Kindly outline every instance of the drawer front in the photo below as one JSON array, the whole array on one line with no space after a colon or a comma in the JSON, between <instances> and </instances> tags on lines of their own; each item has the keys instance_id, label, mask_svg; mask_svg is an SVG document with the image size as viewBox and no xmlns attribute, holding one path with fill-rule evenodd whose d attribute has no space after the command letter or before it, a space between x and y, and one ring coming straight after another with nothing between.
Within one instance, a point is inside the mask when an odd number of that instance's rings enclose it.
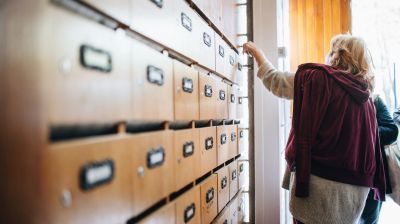
<instances>
[{"instance_id":1,"label":"drawer front","mask_svg":"<svg viewBox=\"0 0 400 224\"><path fill-rule=\"evenodd\" d=\"M232 120L237 120L238 118L237 114L238 96L238 87L235 85L228 85L228 111L229 119Z\"/></svg>"},{"instance_id":2,"label":"drawer front","mask_svg":"<svg viewBox=\"0 0 400 224\"><path fill-rule=\"evenodd\" d=\"M230 224L230 209L228 205L222 212L220 212L219 216L214 220L213 224Z\"/></svg>"},{"instance_id":3,"label":"drawer front","mask_svg":"<svg viewBox=\"0 0 400 224\"><path fill-rule=\"evenodd\" d=\"M208 75L203 73L199 73L199 89L200 95L199 93L200 113L200 120L206 120L215 119L217 114L217 109L216 111L217 103L217 99L218 95L217 86L216 80L213 75Z\"/></svg>"},{"instance_id":4,"label":"drawer front","mask_svg":"<svg viewBox=\"0 0 400 224\"><path fill-rule=\"evenodd\" d=\"M230 199L229 194L229 187L230 189L229 182L229 169L228 167L224 167L217 171L218 179L218 212L221 212L224 207L226 206Z\"/></svg>"},{"instance_id":5,"label":"drawer front","mask_svg":"<svg viewBox=\"0 0 400 224\"><path fill-rule=\"evenodd\" d=\"M238 131L237 125L227 125L226 128L228 130L229 140L229 159L233 158L238 155L238 134L237 129Z\"/></svg>"},{"instance_id":6,"label":"drawer front","mask_svg":"<svg viewBox=\"0 0 400 224\"><path fill-rule=\"evenodd\" d=\"M227 45L223 40L218 34L215 34L215 48L216 68L216 72L225 77L226 77L225 70L225 61L226 63L228 56L229 58L229 49Z\"/></svg>"},{"instance_id":7,"label":"drawer front","mask_svg":"<svg viewBox=\"0 0 400 224\"><path fill-rule=\"evenodd\" d=\"M243 76L246 75L245 72L243 65L244 67L245 62L247 59L242 55L237 55L237 63L236 68L234 72L233 82L238 84L239 85L243 85Z\"/></svg>"},{"instance_id":8,"label":"drawer front","mask_svg":"<svg viewBox=\"0 0 400 224\"><path fill-rule=\"evenodd\" d=\"M237 115L240 120L244 121L246 109L248 108L248 100L244 92L240 89L239 88L238 98L238 102ZM244 125L244 122L240 122L243 123Z\"/></svg>"},{"instance_id":9,"label":"drawer front","mask_svg":"<svg viewBox=\"0 0 400 224\"><path fill-rule=\"evenodd\" d=\"M138 0L132 0L131 15L130 27L134 30L146 36L151 39L168 47L174 49L180 44L176 37L177 29L177 23L176 19L177 11L176 1Z\"/></svg>"},{"instance_id":10,"label":"drawer front","mask_svg":"<svg viewBox=\"0 0 400 224\"><path fill-rule=\"evenodd\" d=\"M217 103L217 119L227 119L228 117L228 96L227 87L228 85L221 80L217 79Z\"/></svg>"},{"instance_id":11,"label":"drawer front","mask_svg":"<svg viewBox=\"0 0 400 224\"><path fill-rule=\"evenodd\" d=\"M216 135L216 127L208 127L204 128L200 128L199 130L200 136L200 140L199 142L201 150L201 163L200 176L205 174L210 171L217 166L217 143L218 139Z\"/></svg>"},{"instance_id":12,"label":"drawer front","mask_svg":"<svg viewBox=\"0 0 400 224\"><path fill-rule=\"evenodd\" d=\"M87 4L91 5L99 10L123 23L129 25L130 21L130 19L131 1L127 0L119 0L117 4L114 0L84 0L84 2L89 3Z\"/></svg>"},{"instance_id":13,"label":"drawer front","mask_svg":"<svg viewBox=\"0 0 400 224\"><path fill-rule=\"evenodd\" d=\"M229 160L229 140L230 142L229 129L226 127L228 126L217 126L217 161L218 165L219 165Z\"/></svg>"},{"instance_id":14,"label":"drawer front","mask_svg":"<svg viewBox=\"0 0 400 224\"><path fill-rule=\"evenodd\" d=\"M172 131L161 131L159 132L145 133L143 134L135 135L130 143L131 150L130 151L134 164L132 172L133 180L133 207L134 215L136 215L153 205L173 192L174 188L174 183L175 177L173 160L174 156L173 143L173 135Z\"/></svg>"},{"instance_id":15,"label":"drawer front","mask_svg":"<svg viewBox=\"0 0 400 224\"><path fill-rule=\"evenodd\" d=\"M190 223L195 224L200 223L201 217L200 191L200 187L196 185L196 187L178 198L176 202L176 223L179 224Z\"/></svg>"},{"instance_id":16,"label":"drawer front","mask_svg":"<svg viewBox=\"0 0 400 224\"><path fill-rule=\"evenodd\" d=\"M130 173L129 169L132 165L129 155L128 139L114 138L108 138L94 141L90 140L76 141L68 143L59 143L52 145L43 158L46 169L42 184L47 196L46 201L42 203L47 207L50 223L117 223L124 222L131 217L131 203L132 199L130 194L131 184L129 180Z\"/></svg>"},{"instance_id":17,"label":"drawer front","mask_svg":"<svg viewBox=\"0 0 400 224\"><path fill-rule=\"evenodd\" d=\"M176 206L177 206L175 202L170 202L170 203L166 205L156 212L145 219L139 222L141 224L159 224L172 223L176 223Z\"/></svg>"},{"instance_id":18,"label":"drawer front","mask_svg":"<svg viewBox=\"0 0 400 224\"><path fill-rule=\"evenodd\" d=\"M238 165L237 161L233 161L230 165L229 163L229 177L230 185L229 183L230 189L230 200L232 200L237 193L238 191L238 181L239 177L238 170Z\"/></svg>"},{"instance_id":19,"label":"drawer front","mask_svg":"<svg viewBox=\"0 0 400 224\"><path fill-rule=\"evenodd\" d=\"M218 212L218 188L217 186L218 178L216 174L213 174L205 180L200 186L200 190L201 212L201 223L204 224L208 224L217 216Z\"/></svg>"},{"instance_id":20,"label":"drawer front","mask_svg":"<svg viewBox=\"0 0 400 224\"><path fill-rule=\"evenodd\" d=\"M239 223L242 223L244 221L245 211L244 194L240 192L238 196L238 219Z\"/></svg>"},{"instance_id":21,"label":"drawer front","mask_svg":"<svg viewBox=\"0 0 400 224\"><path fill-rule=\"evenodd\" d=\"M175 120L199 120L199 92L198 71L178 61L174 61L174 102Z\"/></svg>"},{"instance_id":22,"label":"drawer front","mask_svg":"<svg viewBox=\"0 0 400 224\"><path fill-rule=\"evenodd\" d=\"M198 129L188 129L184 130L174 131L174 135L175 167L175 192L192 182L198 177L200 166L200 156L199 131Z\"/></svg>"},{"instance_id":23,"label":"drawer front","mask_svg":"<svg viewBox=\"0 0 400 224\"><path fill-rule=\"evenodd\" d=\"M238 164L238 187L239 189L243 188L246 182L246 180L248 177L248 162L244 161L239 161Z\"/></svg>"},{"instance_id":24,"label":"drawer front","mask_svg":"<svg viewBox=\"0 0 400 224\"><path fill-rule=\"evenodd\" d=\"M237 55L235 51L231 48L229 47L227 52L227 56L226 60L224 64L224 73L227 79L233 81L234 75L236 71L237 65Z\"/></svg>"},{"instance_id":25,"label":"drawer front","mask_svg":"<svg viewBox=\"0 0 400 224\"><path fill-rule=\"evenodd\" d=\"M239 222L239 198L238 196L231 200L229 207L230 209L230 216L231 224L238 224Z\"/></svg>"},{"instance_id":26,"label":"drawer front","mask_svg":"<svg viewBox=\"0 0 400 224\"><path fill-rule=\"evenodd\" d=\"M241 153L242 157L245 156L246 153L245 153L248 147L247 148L246 141L247 143L246 139L248 139L248 130L240 128L238 128L238 150L240 155Z\"/></svg>"},{"instance_id":27,"label":"drawer front","mask_svg":"<svg viewBox=\"0 0 400 224\"><path fill-rule=\"evenodd\" d=\"M132 120L173 120L173 69L172 59L165 55L137 41L132 40L133 44L132 49L133 55L132 64L133 74L131 79L133 84L132 93L133 97L132 104Z\"/></svg>"},{"instance_id":28,"label":"drawer front","mask_svg":"<svg viewBox=\"0 0 400 224\"><path fill-rule=\"evenodd\" d=\"M78 15L73 14L60 7L49 6L43 9L43 19L38 31L41 35L43 41L40 56L40 61L45 62L46 66L42 66L41 71L43 75L43 93L45 100L46 115L51 124L71 124L105 122L114 122L126 119L129 115L130 87L129 76L130 44L129 39L123 35L119 35L112 30ZM69 33L75 35L64 35Z\"/></svg>"},{"instance_id":29,"label":"drawer front","mask_svg":"<svg viewBox=\"0 0 400 224\"><path fill-rule=\"evenodd\" d=\"M201 65L209 69L214 70L215 70L215 41L214 37L215 33L211 27L201 18L198 16L197 20L196 18L198 28L196 35L196 44L197 50L191 53L195 55L196 58L196 61Z\"/></svg>"}]
</instances>

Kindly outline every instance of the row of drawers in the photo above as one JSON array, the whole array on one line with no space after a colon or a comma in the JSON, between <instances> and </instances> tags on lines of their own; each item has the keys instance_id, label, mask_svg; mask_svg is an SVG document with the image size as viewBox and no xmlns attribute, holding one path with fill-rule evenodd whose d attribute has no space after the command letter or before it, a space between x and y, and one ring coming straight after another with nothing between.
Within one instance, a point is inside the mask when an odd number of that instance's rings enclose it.
<instances>
[{"instance_id":1,"label":"row of drawers","mask_svg":"<svg viewBox=\"0 0 400 224\"><path fill-rule=\"evenodd\" d=\"M233 82L239 82L237 73L240 73L239 57L237 53L217 34L214 31L184 0L163 1L145 0L122 0L117 4L110 0L103 1L89 0L84 1L84 2L129 25L131 29L150 39L159 43L183 55L192 61L210 70L215 71L229 80ZM57 2L59 0L52 0Z\"/></svg>"},{"instance_id":2,"label":"row of drawers","mask_svg":"<svg viewBox=\"0 0 400 224\"><path fill-rule=\"evenodd\" d=\"M39 60L45 62L42 67L43 88L47 115L51 124L59 124L105 122L113 122L123 120L192 120L223 119L240 119L241 111L239 103L241 94L238 86L225 84L222 79L212 74L206 74L175 60L132 38L120 33L115 32L84 18L79 17L57 7L47 7L45 19L39 28L39 32L43 35L43 47L39 53ZM64 35L67 33L74 33L74 35ZM48 38L53 41L47 43Z\"/></svg>"},{"instance_id":3,"label":"row of drawers","mask_svg":"<svg viewBox=\"0 0 400 224\"><path fill-rule=\"evenodd\" d=\"M182 195L175 201L173 201L152 215L140 222L141 224L145 224L182 223L190 223L195 224L200 223L207 224L211 223L220 224L230 223L231 224L241 223L243 219L244 204L242 194L234 187L233 195L228 194L225 189L232 189L234 181L230 180L228 187L226 184L224 189L221 189L220 179L223 178L220 174L214 174L198 186ZM225 167L225 169L230 170L232 169L231 164L229 167ZM231 199L226 203L225 198ZM223 199L223 205L219 203Z\"/></svg>"},{"instance_id":4,"label":"row of drawers","mask_svg":"<svg viewBox=\"0 0 400 224\"><path fill-rule=\"evenodd\" d=\"M179 190L226 161L239 154L238 147L243 141L242 134L237 134L237 125L226 125L222 126L170 131L171 130L144 133L135 135L122 134L116 137L104 137L98 140L90 139L53 144L45 157L46 177L44 182L45 192L49 192L48 204L50 211L51 219L55 224L60 220L69 220L68 223L117 223L139 214L170 194ZM243 165L239 164L239 171L243 171ZM217 173L223 172L224 168ZM92 216L86 214L97 214Z\"/></svg>"}]
</instances>

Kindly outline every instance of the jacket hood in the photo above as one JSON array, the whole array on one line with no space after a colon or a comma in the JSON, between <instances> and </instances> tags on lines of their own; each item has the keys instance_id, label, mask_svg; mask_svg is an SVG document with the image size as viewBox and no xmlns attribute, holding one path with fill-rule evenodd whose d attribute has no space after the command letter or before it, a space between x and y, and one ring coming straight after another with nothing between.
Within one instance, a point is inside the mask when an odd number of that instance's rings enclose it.
<instances>
[{"instance_id":1,"label":"jacket hood","mask_svg":"<svg viewBox=\"0 0 400 224\"><path fill-rule=\"evenodd\" d=\"M331 66L323 64L313 63L307 63L299 66L298 70L315 69L323 70L328 76L333 78L339 86L341 86L351 97L355 101L359 104L363 104L368 100L370 96L370 92L368 89L368 85L363 81L349 73L339 70Z\"/></svg>"}]
</instances>

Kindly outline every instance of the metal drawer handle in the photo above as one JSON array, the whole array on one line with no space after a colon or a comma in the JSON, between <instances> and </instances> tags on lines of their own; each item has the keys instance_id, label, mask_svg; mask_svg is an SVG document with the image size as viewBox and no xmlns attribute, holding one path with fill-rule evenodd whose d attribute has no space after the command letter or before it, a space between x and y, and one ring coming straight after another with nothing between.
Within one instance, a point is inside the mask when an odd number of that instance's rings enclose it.
<instances>
[{"instance_id":1,"label":"metal drawer handle","mask_svg":"<svg viewBox=\"0 0 400 224\"><path fill-rule=\"evenodd\" d=\"M238 103L241 104L243 103L243 101L242 97L239 97Z\"/></svg>"},{"instance_id":2,"label":"metal drawer handle","mask_svg":"<svg viewBox=\"0 0 400 224\"><path fill-rule=\"evenodd\" d=\"M183 157L185 157L185 158L190 156L193 155L194 151L194 145L193 141L189 141L191 142L186 142L183 146Z\"/></svg>"},{"instance_id":3,"label":"metal drawer handle","mask_svg":"<svg viewBox=\"0 0 400 224\"><path fill-rule=\"evenodd\" d=\"M205 32L203 32L203 40L204 44L208 46L209 47L211 47L211 42L212 44L211 39L210 35Z\"/></svg>"},{"instance_id":4,"label":"metal drawer handle","mask_svg":"<svg viewBox=\"0 0 400 224\"><path fill-rule=\"evenodd\" d=\"M244 164L243 163L239 165L239 171L241 174L244 170Z\"/></svg>"},{"instance_id":5,"label":"metal drawer handle","mask_svg":"<svg viewBox=\"0 0 400 224\"><path fill-rule=\"evenodd\" d=\"M244 131L242 130L238 133L240 133L239 136L241 138L245 137L244 136Z\"/></svg>"},{"instance_id":6,"label":"metal drawer handle","mask_svg":"<svg viewBox=\"0 0 400 224\"><path fill-rule=\"evenodd\" d=\"M184 92L191 93L193 92L194 85L193 84L193 80L189 78L185 77L182 80L182 88Z\"/></svg>"},{"instance_id":7,"label":"metal drawer handle","mask_svg":"<svg viewBox=\"0 0 400 224\"><path fill-rule=\"evenodd\" d=\"M236 169L232 171L232 180L235 180L237 177L237 173Z\"/></svg>"},{"instance_id":8,"label":"metal drawer handle","mask_svg":"<svg viewBox=\"0 0 400 224\"><path fill-rule=\"evenodd\" d=\"M240 63L238 63L238 70L241 71L242 71L243 65Z\"/></svg>"},{"instance_id":9,"label":"metal drawer handle","mask_svg":"<svg viewBox=\"0 0 400 224\"><path fill-rule=\"evenodd\" d=\"M205 149L208 150L213 148L213 137L208 137L207 139L206 137L205 144Z\"/></svg>"},{"instance_id":10,"label":"metal drawer handle","mask_svg":"<svg viewBox=\"0 0 400 224\"><path fill-rule=\"evenodd\" d=\"M231 98L231 103L235 103L236 99L236 96L233 94L231 94L230 100Z\"/></svg>"},{"instance_id":11,"label":"metal drawer handle","mask_svg":"<svg viewBox=\"0 0 400 224\"><path fill-rule=\"evenodd\" d=\"M219 54L223 59L224 57L225 53L224 55L224 50L223 46L219 45Z\"/></svg>"},{"instance_id":12,"label":"metal drawer handle","mask_svg":"<svg viewBox=\"0 0 400 224\"><path fill-rule=\"evenodd\" d=\"M163 70L154 66L149 65L148 67L147 65L147 79L150 83L155 84L161 86L164 84L164 74Z\"/></svg>"},{"instance_id":13,"label":"metal drawer handle","mask_svg":"<svg viewBox=\"0 0 400 224\"><path fill-rule=\"evenodd\" d=\"M226 143L227 139L227 138L226 134L222 134L221 137L221 143L222 145Z\"/></svg>"},{"instance_id":14,"label":"metal drawer handle","mask_svg":"<svg viewBox=\"0 0 400 224\"><path fill-rule=\"evenodd\" d=\"M234 142L236 139L236 134L237 133L233 132L231 134L231 142Z\"/></svg>"},{"instance_id":15,"label":"metal drawer handle","mask_svg":"<svg viewBox=\"0 0 400 224\"><path fill-rule=\"evenodd\" d=\"M207 204L211 202L214 198L214 189L213 187L209 189L206 194L206 202Z\"/></svg>"},{"instance_id":16,"label":"metal drawer handle","mask_svg":"<svg viewBox=\"0 0 400 224\"><path fill-rule=\"evenodd\" d=\"M225 100L226 97L225 92L224 90L220 90L219 92L219 96L220 100Z\"/></svg>"},{"instance_id":17,"label":"metal drawer handle","mask_svg":"<svg viewBox=\"0 0 400 224\"><path fill-rule=\"evenodd\" d=\"M195 209L195 205L196 204L192 203L185 209L184 214L184 222L186 223L190 221L195 215L196 207Z\"/></svg>"},{"instance_id":18,"label":"metal drawer handle","mask_svg":"<svg viewBox=\"0 0 400 224\"><path fill-rule=\"evenodd\" d=\"M186 28L188 31L192 31L192 22L190 18L183 12L181 14L181 22L182 26Z\"/></svg>"},{"instance_id":19,"label":"metal drawer handle","mask_svg":"<svg viewBox=\"0 0 400 224\"><path fill-rule=\"evenodd\" d=\"M229 62L233 67L235 60L233 56L232 56L230 56L229 58Z\"/></svg>"},{"instance_id":20,"label":"metal drawer handle","mask_svg":"<svg viewBox=\"0 0 400 224\"><path fill-rule=\"evenodd\" d=\"M161 0L151 0L151 2L152 2L157 6L160 8L164 7L163 6L163 2L165 1Z\"/></svg>"},{"instance_id":21,"label":"metal drawer handle","mask_svg":"<svg viewBox=\"0 0 400 224\"><path fill-rule=\"evenodd\" d=\"M84 68L100 71L103 72L108 73L112 71L112 58L110 53L106 51L87 45L82 45L80 48L80 62Z\"/></svg>"},{"instance_id":22,"label":"metal drawer handle","mask_svg":"<svg viewBox=\"0 0 400 224\"><path fill-rule=\"evenodd\" d=\"M152 149L147 153L147 167L150 169L160 166L162 166L165 160L165 149L162 147L158 147L160 148Z\"/></svg>"},{"instance_id":23,"label":"metal drawer handle","mask_svg":"<svg viewBox=\"0 0 400 224\"><path fill-rule=\"evenodd\" d=\"M102 161L96 162L91 162L86 164L81 168L80 175L80 188L85 191L88 190L92 189L98 186L111 182L114 176L114 164L113 160L109 159L107 159Z\"/></svg>"},{"instance_id":24,"label":"metal drawer handle","mask_svg":"<svg viewBox=\"0 0 400 224\"><path fill-rule=\"evenodd\" d=\"M221 189L223 189L227 186L228 182L227 177L226 176L222 178L221 183Z\"/></svg>"},{"instance_id":25,"label":"metal drawer handle","mask_svg":"<svg viewBox=\"0 0 400 224\"><path fill-rule=\"evenodd\" d=\"M210 85L205 85L204 90L206 98L207 97L212 97L212 91L213 93L212 89L212 86Z\"/></svg>"}]
</instances>

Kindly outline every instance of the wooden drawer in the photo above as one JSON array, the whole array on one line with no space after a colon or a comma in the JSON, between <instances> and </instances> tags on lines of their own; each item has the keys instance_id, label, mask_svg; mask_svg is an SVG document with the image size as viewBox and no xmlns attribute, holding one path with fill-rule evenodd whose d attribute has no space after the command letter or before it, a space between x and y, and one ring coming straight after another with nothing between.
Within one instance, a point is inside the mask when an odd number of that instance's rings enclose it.
<instances>
[{"instance_id":1,"label":"wooden drawer","mask_svg":"<svg viewBox=\"0 0 400 224\"><path fill-rule=\"evenodd\" d=\"M182 224L187 223L196 224L200 223L201 218L200 193L200 188L201 187L197 186L196 187L178 198L176 202L176 223L178 224Z\"/></svg>"},{"instance_id":2,"label":"wooden drawer","mask_svg":"<svg viewBox=\"0 0 400 224\"><path fill-rule=\"evenodd\" d=\"M174 60L174 102L175 120L199 120L199 90L198 71L193 68L186 65L180 62Z\"/></svg>"},{"instance_id":3,"label":"wooden drawer","mask_svg":"<svg viewBox=\"0 0 400 224\"><path fill-rule=\"evenodd\" d=\"M200 186L200 190L201 212L201 223L204 224L208 224L217 216L218 212L218 204L217 193L218 189L217 185L218 178L216 174L213 174L205 180Z\"/></svg>"},{"instance_id":4,"label":"wooden drawer","mask_svg":"<svg viewBox=\"0 0 400 224\"><path fill-rule=\"evenodd\" d=\"M133 169L133 186L132 190L133 198L133 209L134 215L137 215L169 195L174 189L174 183L175 177L173 159L174 159L173 140L173 131L160 131L156 132L146 133L135 135L130 143L131 157L134 162L132 167Z\"/></svg>"},{"instance_id":5,"label":"wooden drawer","mask_svg":"<svg viewBox=\"0 0 400 224\"><path fill-rule=\"evenodd\" d=\"M196 32L195 46L197 49L191 54L194 54L196 58L195 58L198 63L203 66L211 70L215 70L215 41L214 37L215 33L213 29L201 18L198 15L196 20L196 24L199 28L197 34Z\"/></svg>"},{"instance_id":6,"label":"wooden drawer","mask_svg":"<svg viewBox=\"0 0 400 224\"><path fill-rule=\"evenodd\" d=\"M227 86L229 86L225 83L221 81L223 80L217 78L216 83L217 81L217 93L216 91L217 97L217 113L215 118L218 119L227 119L228 117L228 97Z\"/></svg>"},{"instance_id":7,"label":"wooden drawer","mask_svg":"<svg viewBox=\"0 0 400 224\"><path fill-rule=\"evenodd\" d=\"M213 224L230 224L230 209L228 205L218 216L213 222Z\"/></svg>"},{"instance_id":8,"label":"wooden drawer","mask_svg":"<svg viewBox=\"0 0 400 224\"><path fill-rule=\"evenodd\" d=\"M245 113L248 108L248 100L245 94L240 90L238 96L239 96L238 101L237 113L238 119L242 120L243 121L245 117ZM242 127L242 123L240 126Z\"/></svg>"},{"instance_id":9,"label":"wooden drawer","mask_svg":"<svg viewBox=\"0 0 400 224\"><path fill-rule=\"evenodd\" d=\"M130 28L146 36L151 39L168 47L174 49L179 45L179 40L176 38L178 21L176 17L177 15L176 1L162 1L140 0L132 0L131 15Z\"/></svg>"},{"instance_id":10,"label":"wooden drawer","mask_svg":"<svg viewBox=\"0 0 400 224\"><path fill-rule=\"evenodd\" d=\"M199 141L201 152L201 156L200 175L203 175L210 171L217 166L217 140L218 140L216 136L216 127L207 127L203 128L199 128L200 137L200 141Z\"/></svg>"},{"instance_id":11,"label":"wooden drawer","mask_svg":"<svg viewBox=\"0 0 400 224\"><path fill-rule=\"evenodd\" d=\"M45 98L44 110L48 119L51 124L64 124L101 123L114 122L126 119L129 115L130 87L130 69L129 62L130 58L129 39L124 35L119 35L112 30L78 15L72 13L60 7L50 5L43 8L41 23L37 31L43 42L38 44L44 47L40 48L38 61L43 62L40 66L43 80L43 90L42 94Z\"/></svg>"},{"instance_id":12,"label":"wooden drawer","mask_svg":"<svg viewBox=\"0 0 400 224\"><path fill-rule=\"evenodd\" d=\"M175 158L174 162L175 166L175 192L192 182L199 177L200 169L200 156L199 131L198 129L187 129L183 130L174 131L174 144Z\"/></svg>"},{"instance_id":13,"label":"wooden drawer","mask_svg":"<svg viewBox=\"0 0 400 224\"><path fill-rule=\"evenodd\" d=\"M242 155L242 157L247 149L247 148L246 144L249 142L245 140L248 139L248 130L240 128L238 130L238 153Z\"/></svg>"},{"instance_id":14,"label":"wooden drawer","mask_svg":"<svg viewBox=\"0 0 400 224\"><path fill-rule=\"evenodd\" d=\"M244 221L245 213L245 209L244 194L241 192L239 192L238 197L238 219L239 223L242 223Z\"/></svg>"},{"instance_id":15,"label":"wooden drawer","mask_svg":"<svg viewBox=\"0 0 400 224\"><path fill-rule=\"evenodd\" d=\"M170 202L170 203L166 205L156 212L138 223L143 224L159 224L172 223L170 224L176 223L176 206L177 206L175 202Z\"/></svg>"},{"instance_id":16,"label":"wooden drawer","mask_svg":"<svg viewBox=\"0 0 400 224\"><path fill-rule=\"evenodd\" d=\"M243 67L245 60L241 59L244 57L240 55L236 55L237 57L237 62L232 81L237 84L239 85L243 85L244 84L243 77L246 75L244 70Z\"/></svg>"},{"instance_id":17,"label":"wooden drawer","mask_svg":"<svg viewBox=\"0 0 400 224\"><path fill-rule=\"evenodd\" d=\"M108 137L96 140L92 139L62 143L58 143L50 146L43 158L45 170L45 176L40 184L46 193L46 199L42 202L48 212L50 223L122 223L131 217L131 206L132 198L129 190L132 188L130 179L131 173L130 168L132 165L129 155L129 146L127 138L113 137Z\"/></svg>"},{"instance_id":18,"label":"wooden drawer","mask_svg":"<svg viewBox=\"0 0 400 224\"><path fill-rule=\"evenodd\" d=\"M238 196L232 199L229 206L230 212L230 223L233 224L239 224L239 198L241 197L238 197L239 195Z\"/></svg>"},{"instance_id":19,"label":"wooden drawer","mask_svg":"<svg viewBox=\"0 0 400 224\"><path fill-rule=\"evenodd\" d=\"M238 188L240 189L244 187L246 180L248 177L248 162L244 161L238 161Z\"/></svg>"},{"instance_id":20,"label":"wooden drawer","mask_svg":"<svg viewBox=\"0 0 400 224\"><path fill-rule=\"evenodd\" d=\"M230 197L229 195L230 200L232 200L234 196L235 196L238 191L238 165L237 161L233 161L233 162L229 164L229 188L230 194L229 192Z\"/></svg>"},{"instance_id":21,"label":"wooden drawer","mask_svg":"<svg viewBox=\"0 0 400 224\"><path fill-rule=\"evenodd\" d=\"M145 120L149 121L160 120L173 120L173 111L174 107L173 100L173 65L172 60L166 55L160 53L146 45L134 40L131 40L133 44L132 49L133 53L132 66L133 71L132 82L133 83L132 90L133 94L132 107L132 111L131 115L133 120Z\"/></svg>"},{"instance_id":22,"label":"wooden drawer","mask_svg":"<svg viewBox=\"0 0 400 224\"><path fill-rule=\"evenodd\" d=\"M221 126L217 126L217 164L219 165L229 160L229 148L230 134L229 130L226 126L222 125Z\"/></svg>"},{"instance_id":23,"label":"wooden drawer","mask_svg":"<svg viewBox=\"0 0 400 224\"><path fill-rule=\"evenodd\" d=\"M200 72L199 75L199 89L200 95L199 93L200 120L208 120L215 119L217 114L216 106L218 94L217 88L217 84L216 80L213 75L206 74Z\"/></svg>"},{"instance_id":24,"label":"wooden drawer","mask_svg":"<svg viewBox=\"0 0 400 224\"><path fill-rule=\"evenodd\" d=\"M237 114L238 96L238 87L235 85L228 85L228 111L229 119L232 120L237 120L238 118Z\"/></svg>"},{"instance_id":25,"label":"wooden drawer","mask_svg":"<svg viewBox=\"0 0 400 224\"><path fill-rule=\"evenodd\" d=\"M230 189L229 182L229 168L226 166L217 171L218 179L218 212L221 212L224 207L226 206L230 199L229 194L229 187Z\"/></svg>"},{"instance_id":26,"label":"wooden drawer","mask_svg":"<svg viewBox=\"0 0 400 224\"><path fill-rule=\"evenodd\" d=\"M216 68L216 72L223 76L227 79L233 81L237 68L238 64L237 62L238 60L238 56L234 50L217 34L215 36L216 46L215 46Z\"/></svg>"},{"instance_id":27,"label":"wooden drawer","mask_svg":"<svg viewBox=\"0 0 400 224\"><path fill-rule=\"evenodd\" d=\"M93 6L108 15L112 17L125 24L129 25L130 21L130 19L131 1L127 0L119 0L117 4L114 0L85 0L83 1Z\"/></svg>"},{"instance_id":28,"label":"wooden drawer","mask_svg":"<svg viewBox=\"0 0 400 224\"><path fill-rule=\"evenodd\" d=\"M237 125L228 125L227 124L226 129L228 133L228 135L227 133L229 140L227 141L229 141L228 145L229 149L229 159L233 158L238 155L238 138L237 129L238 131Z\"/></svg>"}]
</instances>

